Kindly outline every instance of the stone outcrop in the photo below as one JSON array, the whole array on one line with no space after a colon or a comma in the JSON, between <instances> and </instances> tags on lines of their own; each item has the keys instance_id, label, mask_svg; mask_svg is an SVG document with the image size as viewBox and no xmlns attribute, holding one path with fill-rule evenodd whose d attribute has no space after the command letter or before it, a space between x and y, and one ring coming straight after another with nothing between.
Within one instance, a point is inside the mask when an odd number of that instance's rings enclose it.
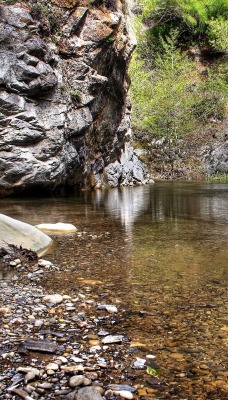
<instances>
[{"instance_id":1,"label":"stone outcrop","mask_svg":"<svg viewBox=\"0 0 228 400\"><path fill-rule=\"evenodd\" d=\"M137 168L138 159L133 155L124 156L126 143L129 141L131 105L128 97L129 79L127 73L128 64L135 45L135 40L128 23L125 0L82 0L38 1L29 0L7 5L0 5L0 196L24 191L51 190L69 187L94 187L106 184L110 186L123 183L127 184L144 181L148 178L140 162Z\"/></svg>"},{"instance_id":2,"label":"stone outcrop","mask_svg":"<svg viewBox=\"0 0 228 400\"><path fill-rule=\"evenodd\" d=\"M227 140L223 143L221 143L216 147L210 149L206 149L204 156L205 170L206 174L211 175L218 173L227 174L228 174L228 142Z\"/></svg>"}]
</instances>

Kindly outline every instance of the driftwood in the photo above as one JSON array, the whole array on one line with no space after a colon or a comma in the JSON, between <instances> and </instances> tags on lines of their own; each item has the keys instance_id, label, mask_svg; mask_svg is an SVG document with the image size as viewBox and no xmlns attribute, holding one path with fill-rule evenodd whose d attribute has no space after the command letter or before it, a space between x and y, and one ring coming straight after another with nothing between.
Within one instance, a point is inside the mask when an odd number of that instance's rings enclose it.
<instances>
[{"instance_id":1,"label":"driftwood","mask_svg":"<svg viewBox=\"0 0 228 400\"><path fill-rule=\"evenodd\" d=\"M10 261L15 259L18 258L22 261L29 261L36 262L38 261L38 257L36 252L35 252L30 249L22 248L24 247L20 246L19 247L13 244L10 244L6 243L6 247L1 247L0 250L0 259L4 257L4 256L8 256L7 259L8 260Z\"/></svg>"}]
</instances>

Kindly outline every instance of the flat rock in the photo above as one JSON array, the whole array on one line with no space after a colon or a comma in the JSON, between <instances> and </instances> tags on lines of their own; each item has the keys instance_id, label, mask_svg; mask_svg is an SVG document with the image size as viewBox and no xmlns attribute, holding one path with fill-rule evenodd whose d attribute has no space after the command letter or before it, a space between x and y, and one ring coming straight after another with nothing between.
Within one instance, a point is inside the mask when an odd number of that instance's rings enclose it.
<instances>
[{"instance_id":1,"label":"flat rock","mask_svg":"<svg viewBox=\"0 0 228 400\"><path fill-rule=\"evenodd\" d=\"M129 400L133 399L134 396L133 395L130 391L122 390L120 391L114 391L113 394Z\"/></svg>"},{"instance_id":2,"label":"flat rock","mask_svg":"<svg viewBox=\"0 0 228 400\"><path fill-rule=\"evenodd\" d=\"M101 395L95 388L91 387L86 387L82 388L77 391L75 391L66 396L66 399L69 400L103 400L103 398Z\"/></svg>"},{"instance_id":3,"label":"flat rock","mask_svg":"<svg viewBox=\"0 0 228 400\"><path fill-rule=\"evenodd\" d=\"M18 247L22 246L23 248L30 249L36 252L40 255L44 253L51 244L52 243L52 239L44 233L35 227L2 214L0 214L0 247L5 247L9 244L17 245Z\"/></svg>"},{"instance_id":4,"label":"flat rock","mask_svg":"<svg viewBox=\"0 0 228 400\"><path fill-rule=\"evenodd\" d=\"M57 344L50 341L44 340L36 340L38 341L32 340L28 340L24 342L23 345L27 351L28 350L41 352L50 353L55 353L58 347Z\"/></svg>"},{"instance_id":5,"label":"flat rock","mask_svg":"<svg viewBox=\"0 0 228 400\"><path fill-rule=\"evenodd\" d=\"M59 294L50 294L52 295L47 295L43 297L42 301L46 303L47 302L49 302L55 304L60 304L63 300L63 296Z\"/></svg>"},{"instance_id":6,"label":"flat rock","mask_svg":"<svg viewBox=\"0 0 228 400\"><path fill-rule=\"evenodd\" d=\"M77 231L77 229L74 225L65 223L59 223L61 222L53 224L51 223L46 223L37 225L36 228L37 228L43 232L58 233L72 233Z\"/></svg>"},{"instance_id":7,"label":"flat rock","mask_svg":"<svg viewBox=\"0 0 228 400\"><path fill-rule=\"evenodd\" d=\"M145 367L146 360L141 358L137 358L133 365L133 368L136 369L144 369Z\"/></svg>"},{"instance_id":8,"label":"flat rock","mask_svg":"<svg viewBox=\"0 0 228 400\"><path fill-rule=\"evenodd\" d=\"M106 305L106 311L110 313L114 313L118 312L117 307L113 305Z\"/></svg>"},{"instance_id":9,"label":"flat rock","mask_svg":"<svg viewBox=\"0 0 228 400\"><path fill-rule=\"evenodd\" d=\"M109 335L107 336L102 339L102 343L105 344L109 344L122 342L124 337L123 335Z\"/></svg>"},{"instance_id":10,"label":"flat rock","mask_svg":"<svg viewBox=\"0 0 228 400\"><path fill-rule=\"evenodd\" d=\"M134 393L136 390L137 389L133 387L125 384L109 384L107 388L111 390L116 392L116 391L120 392L118 391L126 391Z\"/></svg>"}]
</instances>

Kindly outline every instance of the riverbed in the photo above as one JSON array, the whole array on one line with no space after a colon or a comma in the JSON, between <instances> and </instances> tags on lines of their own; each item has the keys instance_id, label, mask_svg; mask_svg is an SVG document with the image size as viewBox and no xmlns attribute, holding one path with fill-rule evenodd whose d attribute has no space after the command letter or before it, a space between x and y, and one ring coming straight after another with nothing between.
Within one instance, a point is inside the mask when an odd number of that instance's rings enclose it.
<instances>
[{"instance_id":1,"label":"riverbed","mask_svg":"<svg viewBox=\"0 0 228 400\"><path fill-rule=\"evenodd\" d=\"M134 383L142 386L138 398L217 400L225 400L228 391L227 380L227 337L228 331L227 310L228 254L228 184L196 182L157 182L153 185L130 188L119 188L101 191L81 192L74 196L43 198L26 198L0 199L1 213L31 224L64 222L74 224L78 229L78 233L53 237L54 245L44 257L58 267L41 282L45 291L54 293L71 294L79 288L90 291L94 298L105 299L118 306L119 313L112 330L112 334L124 334L136 347L132 346L132 360L136 356L143 359L149 354L153 355L158 373L154 383L148 370L143 369L137 372ZM12 271L4 270L1 277L4 282L11 279Z\"/></svg>"}]
</instances>

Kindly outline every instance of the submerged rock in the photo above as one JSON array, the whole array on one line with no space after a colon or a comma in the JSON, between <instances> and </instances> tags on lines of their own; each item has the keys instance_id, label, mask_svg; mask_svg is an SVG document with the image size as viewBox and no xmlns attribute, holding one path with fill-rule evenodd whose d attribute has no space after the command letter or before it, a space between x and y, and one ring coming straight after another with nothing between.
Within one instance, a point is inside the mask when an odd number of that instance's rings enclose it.
<instances>
[{"instance_id":1,"label":"submerged rock","mask_svg":"<svg viewBox=\"0 0 228 400\"><path fill-rule=\"evenodd\" d=\"M79 389L79 390L69 394L66 397L67 400L103 400L103 399L100 393L93 387L86 387Z\"/></svg>"},{"instance_id":2,"label":"submerged rock","mask_svg":"<svg viewBox=\"0 0 228 400\"><path fill-rule=\"evenodd\" d=\"M123 341L124 337L123 335L107 335L109 336L105 336L102 340L102 343L105 344L119 343Z\"/></svg>"},{"instance_id":3,"label":"submerged rock","mask_svg":"<svg viewBox=\"0 0 228 400\"><path fill-rule=\"evenodd\" d=\"M27 350L35 351L39 352L50 353L55 353L57 350L58 346L57 344L47 340L26 340L23 344L24 348Z\"/></svg>"},{"instance_id":4,"label":"submerged rock","mask_svg":"<svg viewBox=\"0 0 228 400\"><path fill-rule=\"evenodd\" d=\"M72 224L60 223L53 224L49 223L43 223L45 224L40 224L35 227L44 232L49 232L54 234L59 233L72 233L77 231L77 228L73 225Z\"/></svg>"},{"instance_id":5,"label":"submerged rock","mask_svg":"<svg viewBox=\"0 0 228 400\"><path fill-rule=\"evenodd\" d=\"M43 297L42 301L45 302L49 302L55 304L60 304L63 300L63 296L59 294L50 294L52 295L47 295Z\"/></svg>"}]
</instances>

